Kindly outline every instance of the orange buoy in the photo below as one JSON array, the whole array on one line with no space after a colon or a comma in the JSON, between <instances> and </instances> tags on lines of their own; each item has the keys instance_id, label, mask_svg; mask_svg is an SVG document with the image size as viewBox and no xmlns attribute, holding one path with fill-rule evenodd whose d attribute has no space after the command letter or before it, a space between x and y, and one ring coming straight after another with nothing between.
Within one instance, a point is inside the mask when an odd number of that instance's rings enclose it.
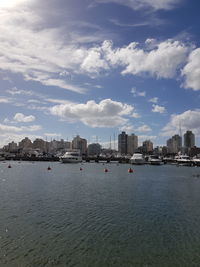
<instances>
[{"instance_id":1,"label":"orange buoy","mask_svg":"<svg viewBox=\"0 0 200 267\"><path fill-rule=\"evenodd\" d=\"M48 166L47 170L51 170L51 168L52 167Z\"/></svg>"},{"instance_id":2,"label":"orange buoy","mask_svg":"<svg viewBox=\"0 0 200 267\"><path fill-rule=\"evenodd\" d=\"M106 168L105 167L104 172L108 172L108 169Z\"/></svg>"},{"instance_id":3,"label":"orange buoy","mask_svg":"<svg viewBox=\"0 0 200 267\"><path fill-rule=\"evenodd\" d=\"M128 171L129 173L133 173L133 169L131 168L129 168Z\"/></svg>"}]
</instances>

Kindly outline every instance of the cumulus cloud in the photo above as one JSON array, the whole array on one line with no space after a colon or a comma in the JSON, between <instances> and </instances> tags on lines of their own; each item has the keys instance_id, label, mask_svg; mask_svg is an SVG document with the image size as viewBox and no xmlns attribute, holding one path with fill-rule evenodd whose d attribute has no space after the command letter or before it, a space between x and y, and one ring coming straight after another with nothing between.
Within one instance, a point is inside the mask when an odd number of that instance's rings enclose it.
<instances>
[{"instance_id":1,"label":"cumulus cloud","mask_svg":"<svg viewBox=\"0 0 200 267\"><path fill-rule=\"evenodd\" d=\"M139 113L135 112L133 112L131 116L134 118L140 118L141 116Z\"/></svg>"},{"instance_id":2,"label":"cumulus cloud","mask_svg":"<svg viewBox=\"0 0 200 267\"><path fill-rule=\"evenodd\" d=\"M180 114L175 114L171 115L170 120L166 126L161 130L161 135L164 136L171 136L175 134L179 133L180 128L181 126L182 131L186 131L189 130L193 131L196 135L200 135L200 109L196 109L198 110L188 110Z\"/></svg>"},{"instance_id":3,"label":"cumulus cloud","mask_svg":"<svg viewBox=\"0 0 200 267\"><path fill-rule=\"evenodd\" d=\"M160 113L165 113L166 111L165 107L154 104L152 106L152 112L154 112L157 113L155 112Z\"/></svg>"},{"instance_id":4,"label":"cumulus cloud","mask_svg":"<svg viewBox=\"0 0 200 267\"><path fill-rule=\"evenodd\" d=\"M191 88L196 91L199 90L200 90L200 48L198 48L191 52L191 53L189 56L187 64L185 66L182 71L182 77L183 75L185 79L184 86L186 88Z\"/></svg>"},{"instance_id":5,"label":"cumulus cloud","mask_svg":"<svg viewBox=\"0 0 200 267\"><path fill-rule=\"evenodd\" d=\"M78 104L74 103L64 104L53 106L50 110L51 114L56 115L60 117L65 120L73 122L80 121L84 124L91 127L113 127L125 124L127 120L126 116L130 116L133 110L133 107L129 105L109 99L105 99L97 103L92 100L84 104Z\"/></svg>"},{"instance_id":6,"label":"cumulus cloud","mask_svg":"<svg viewBox=\"0 0 200 267\"><path fill-rule=\"evenodd\" d=\"M143 8L148 8L150 7L156 10L163 9L167 9L165 10L171 9L176 7L179 2L182 2L179 0L94 0L98 3L114 3L122 5L127 6L135 10Z\"/></svg>"},{"instance_id":7,"label":"cumulus cloud","mask_svg":"<svg viewBox=\"0 0 200 267\"><path fill-rule=\"evenodd\" d=\"M35 116L32 115L26 116L22 113L16 113L14 117L14 120L17 122L26 122L24 123L28 122L31 122L35 120Z\"/></svg>"},{"instance_id":8,"label":"cumulus cloud","mask_svg":"<svg viewBox=\"0 0 200 267\"><path fill-rule=\"evenodd\" d=\"M191 49L179 41L174 41L169 39L158 44L151 50L146 50L138 47L138 43L134 42L130 43L129 45L122 48L114 49L112 47L112 43L107 41L103 42L103 48L105 51L107 60L109 60L112 65L124 66L126 68L122 70L122 74L128 74L139 75L147 73L151 76L154 76L158 78L172 78L175 76L180 65L184 63L190 50Z\"/></svg>"}]
</instances>

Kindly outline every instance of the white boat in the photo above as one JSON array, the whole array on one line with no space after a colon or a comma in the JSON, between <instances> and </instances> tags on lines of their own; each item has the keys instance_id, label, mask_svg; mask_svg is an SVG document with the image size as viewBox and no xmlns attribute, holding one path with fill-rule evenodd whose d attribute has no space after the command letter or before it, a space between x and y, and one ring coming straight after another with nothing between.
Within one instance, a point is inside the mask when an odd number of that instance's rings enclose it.
<instances>
[{"instance_id":1,"label":"white boat","mask_svg":"<svg viewBox=\"0 0 200 267\"><path fill-rule=\"evenodd\" d=\"M165 163L158 157L160 156L153 155L151 157L150 155L149 162L151 165L161 165Z\"/></svg>"},{"instance_id":2,"label":"white boat","mask_svg":"<svg viewBox=\"0 0 200 267\"><path fill-rule=\"evenodd\" d=\"M63 163L78 163L82 162L82 158L79 152L75 151L70 151L66 152L63 156L60 157L60 161Z\"/></svg>"},{"instance_id":3,"label":"white boat","mask_svg":"<svg viewBox=\"0 0 200 267\"><path fill-rule=\"evenodd\" d=\"M132 157L130 158L130 162L131 164L135 164L140 165L145 164L145 160L143 156L143 154L139 153L134 153Z\"/></svg>"},{"instance_id":4,"label":"white boat","mask_svg":"<svg viewBox=\"0 0 200 267\"><path fill-rule=\"evenodd\" d=\"M194 157L191 161L194 166L200 166L200 158L198 157Z\"/></svg>"},{"instance_id":5,"label":"white boat","mask_svg":"<svg viewBox=\"0 0 200 267\"><path fill-rule=\"evenodd\" d=\"M177 164L183 166L191 166L192 165L192 161L190 160L189 156L185 155L179 155L175 157L175 159Z\"/></svg>"}]
</instances>

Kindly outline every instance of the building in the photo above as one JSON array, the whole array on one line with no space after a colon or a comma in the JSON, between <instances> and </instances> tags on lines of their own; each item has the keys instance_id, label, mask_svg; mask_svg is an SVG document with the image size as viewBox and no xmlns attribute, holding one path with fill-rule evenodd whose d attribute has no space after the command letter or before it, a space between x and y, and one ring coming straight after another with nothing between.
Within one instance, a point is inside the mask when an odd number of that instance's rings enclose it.
<instances>
[{"instance_id":1,"label":"building","mask_svg":"<svg viewBox=\"0 0 200 267\"><path fill-rule=\"evenodd\" d=\"M168 153L173 154L175 154L181 151L182 151L182 137L179 135L176 135L172 136L172 138L168 139L167 142Z\"/></svg>"},{"instance_id":2,"label":"building","mask_svg":"<svg viewBox=\"0 0 200 267\"><path fill-rule=\"evenodd\" d=\"M31 141L28 137L26 137L19 142L19 146L18 146L20 151L25 154L30 152L30 151L33 147L33 145Z\"/></svg>"},{"instance_id":3,"label":"building","mask_svg":"<svg viewBox=\"0 0 200 267\"><path fill-rule=\"evenodd\" d=\"M78 135L72 140L72 149L76 149L80 150L81 155L82 154L86 154L87 150L87 140L82 138Z\"/></svg>"},{"instance_id":4,"label":"building","mask_svg":"<svg viewBox=\"0 0 200 267\"><path fill-rule=\"evenodd\" d=\"M149 140L145 140L147 141L144 141L142 146L143 148L143 152L146 153L152 153L153 151L153 143Z\"/></svg>"},{"instance_id":5,"label":"building","mask_svg":"<svg viewBox=\"0 0 200 267\"><path fill-rule=\"evenodd\" d=\"M47 153L47 142L42 139L37 138L37 140L36 138L33 142L33 148L36 149L36 150L41 152L42 153Z\"/></svg>"},{"instance_id":6,"label":"building","mask_svg":"<svg viewBox=\"0 0 200 267\"><path fill-rule=\"evenodd\" d=\"M101 152L101 145L97 143L91 143L93 144L89 144L88 147L88 155L91 156L99 156Z\"/></svg>"},{"instance_id":7,"label":"building","mask_svg":"<svg viewBox=\"0 0 200 267\"><path fill-rule=\"evenodd\" d=\"M137 150L138 146L138 136L134 135L136 134L131 134L131 135L127 137L127 153L131 155L133 155L133 153Z\"/></svg>"},{"instance_id":8,"label":"building","mask_svg":"<svg viewBox=\"0 0 200 267\"><path fill-rule=\"evenodd\" d=\"M188 150L194 147L195 145L195 135L191 132L193 131L187 131L184 135L184 147L187 151Z\"/></svg>"},{"instance_id":9,"label":"building","mask_svg":"<svg viewBox=\"0 0 200 267\"><path fill-rule=\"evenodd\" d=\"M127 154L127 149L128 135L127 136L126 132L123 131L122 133L118 135L118 150L121 155L123 155Z\"/></svg>"}]
</instances>

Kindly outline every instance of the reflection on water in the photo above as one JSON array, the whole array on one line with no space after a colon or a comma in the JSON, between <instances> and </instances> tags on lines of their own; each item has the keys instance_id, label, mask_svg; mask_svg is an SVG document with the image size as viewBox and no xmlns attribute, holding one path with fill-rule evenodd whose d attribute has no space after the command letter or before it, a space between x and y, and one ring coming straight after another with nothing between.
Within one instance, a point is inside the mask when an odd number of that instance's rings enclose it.
<instances>
[{"instance_id":1,"label":"reflection on water","mask_svg":"<svg viewBox=\"0 0 200 267\"><path fill-rule=\"evenodd\" d=\"M95 267L117 267L142 266L146 267L185 266L200 266L200 211L199 207L200 199L200 168L179 167L167 165L161 166L134 166L134 173L128 173L129 165L92 163L80 164L61 164L57 162L50 164L52 170L46 170L50 163L11 162L12 168L8 168L8 163L0 162L0 266L16 267L60 266ZM106 167L108 172L103 172Z\"/></svg>"}]
</instances>

